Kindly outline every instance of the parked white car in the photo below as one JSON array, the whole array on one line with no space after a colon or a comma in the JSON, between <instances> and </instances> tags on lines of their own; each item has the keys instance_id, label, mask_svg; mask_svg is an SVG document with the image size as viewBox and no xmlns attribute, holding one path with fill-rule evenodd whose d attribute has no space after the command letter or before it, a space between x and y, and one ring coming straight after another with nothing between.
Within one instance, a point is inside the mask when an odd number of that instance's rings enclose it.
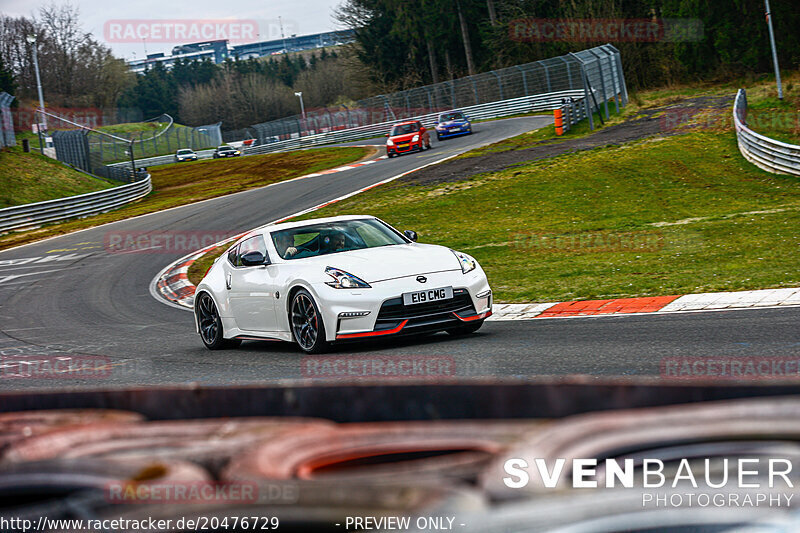
<instances>
[{"instance_id":1,"label":"parked white car","mask_svg":"<svg viewBox=\"0 0 800 533\"><path fill-rule=\"evenodd\" d=\"M275 339L296 342L302 350L311 353L323 352L331 343L356 339L446 331L451 334L467 334L477 330L492 311L492 293L485 273L473 257L442 246L418 243L414 231L401 232L372 216L343 216L264 226L245 235L216 260L196 289L194 307L196 328L206 346L211 349L235 347L243 340Z\"/></svg>"}]
</instances>

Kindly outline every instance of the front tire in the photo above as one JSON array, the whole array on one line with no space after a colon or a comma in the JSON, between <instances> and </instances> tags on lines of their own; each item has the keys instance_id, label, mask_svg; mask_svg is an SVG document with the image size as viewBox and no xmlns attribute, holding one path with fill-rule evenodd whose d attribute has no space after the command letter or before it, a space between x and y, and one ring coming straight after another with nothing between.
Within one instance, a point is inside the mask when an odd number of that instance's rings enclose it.
<instances>
[{"instance_id":1,"label":"front tire","mask_svg":"<svg viewBox=\"0 0 800 533\"><path fill-rule=\"evenodd\" d=\"M475 332L480 329L486 319L482 319L445 330L449 335L454 336L461 336L468 335Z\"/></svg>"},{"instance_id":2,"label":"front tire","mask_svg":"<svg viewBox=\"0 0 800 533\"><path fill-rule=\"evenodd\" d=\"M307 353L323 353L329 345L325 338L325 332L324 323L318 308L311 294L303 288L294 293L290 306L289 319L293 338L300 348Z\"/></svg>"},{"instance_id":3,"label":"front tire","mask_svg":"<svg viewBox=\"0 0 800 533\"><path fill-rule=\"evenodd\" d=\"M209 294L204 292L200 296L196 304L196 312L201 338L205 346L210 350L217 350L229 348L236 348L241 344L241 340L235 339L225 339L222 323L215 303L213 299Z\"/></svg>"}]
</instances>

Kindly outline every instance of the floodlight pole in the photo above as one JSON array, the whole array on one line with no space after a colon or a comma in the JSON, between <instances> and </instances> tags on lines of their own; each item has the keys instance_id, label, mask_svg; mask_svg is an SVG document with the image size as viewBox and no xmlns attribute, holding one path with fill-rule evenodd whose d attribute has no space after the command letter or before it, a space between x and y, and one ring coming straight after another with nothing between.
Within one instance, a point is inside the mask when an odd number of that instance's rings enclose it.
<instances>
[{"instance_id":1,"label":"floodlight pole","mask_svg":"<svg viewBox=\"0 0 800 533\"><path fill-rule=\"evenodd\" d=\"M769 0L765 0L766 17L768 25L769 34L773 59L778 93L778 99L782 101L783 96L781 80L778 59L777 55L770 9Z\"/></svg>"}]
</instances>

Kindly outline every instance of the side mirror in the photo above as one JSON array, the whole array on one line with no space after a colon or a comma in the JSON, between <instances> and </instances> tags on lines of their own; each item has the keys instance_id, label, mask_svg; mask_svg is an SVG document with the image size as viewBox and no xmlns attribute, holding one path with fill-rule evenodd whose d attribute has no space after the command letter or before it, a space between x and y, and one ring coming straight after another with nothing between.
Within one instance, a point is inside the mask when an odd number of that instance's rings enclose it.
<instances>
[{"instance_id":1,"label":"side mirror","mask_svg":"<svg viewBox=\"0 0 800 533\"><path fill-rule=\"evenodd\" d=\"M436 121L432 124L437 125L440 123L437 121Z\"/></svg>"},{"instance_id":2,"label":"side mirror","mask_svg":"<svg viewBox=\"0 0 800 533\"><path fill-rule=\"evenodd\" d=\"M416 232L412 230L405 230L403 233L408 239L414 242L418 241L418 236Z\"/></svg>"},{"instance_id":3,"label":"side mirror","mask_svg":"<svg viewBox=\"0 0 800 533\"><path fill-rule=\"evenodd\" d=\"M385 137L389 137L389 133L387 133L386 132Z\"/></svg>"},{"instance_id":4,"label":"side mirror","mask_svg":"<svg viewBox=\"0 0 800 533\"><path fill-rule=\"evenodd\" d=\"M267 264L266 258L261 252L257 251L251 251L241 256L241 262L243 266L255 266Z\"/></svg>"}]
</instances>

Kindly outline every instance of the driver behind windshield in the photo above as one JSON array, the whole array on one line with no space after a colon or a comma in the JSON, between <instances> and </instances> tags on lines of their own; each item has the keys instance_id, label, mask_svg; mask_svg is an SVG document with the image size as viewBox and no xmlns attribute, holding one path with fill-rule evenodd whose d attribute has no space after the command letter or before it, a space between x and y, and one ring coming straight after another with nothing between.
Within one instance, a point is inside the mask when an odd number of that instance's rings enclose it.
<instances>
[{"instance_id":1,"label":"driver behind windshield","mask_svg":"<svg viewBox=\"0 0 800 533\"><path fill-rule=\"evenodd\" d=\"M340 251L344 249L346 245L346 238L343 232L333 232L326 236L325 236L323 241L325 244L326 253L334 253Z\"/></svg>"}]
</instances>

